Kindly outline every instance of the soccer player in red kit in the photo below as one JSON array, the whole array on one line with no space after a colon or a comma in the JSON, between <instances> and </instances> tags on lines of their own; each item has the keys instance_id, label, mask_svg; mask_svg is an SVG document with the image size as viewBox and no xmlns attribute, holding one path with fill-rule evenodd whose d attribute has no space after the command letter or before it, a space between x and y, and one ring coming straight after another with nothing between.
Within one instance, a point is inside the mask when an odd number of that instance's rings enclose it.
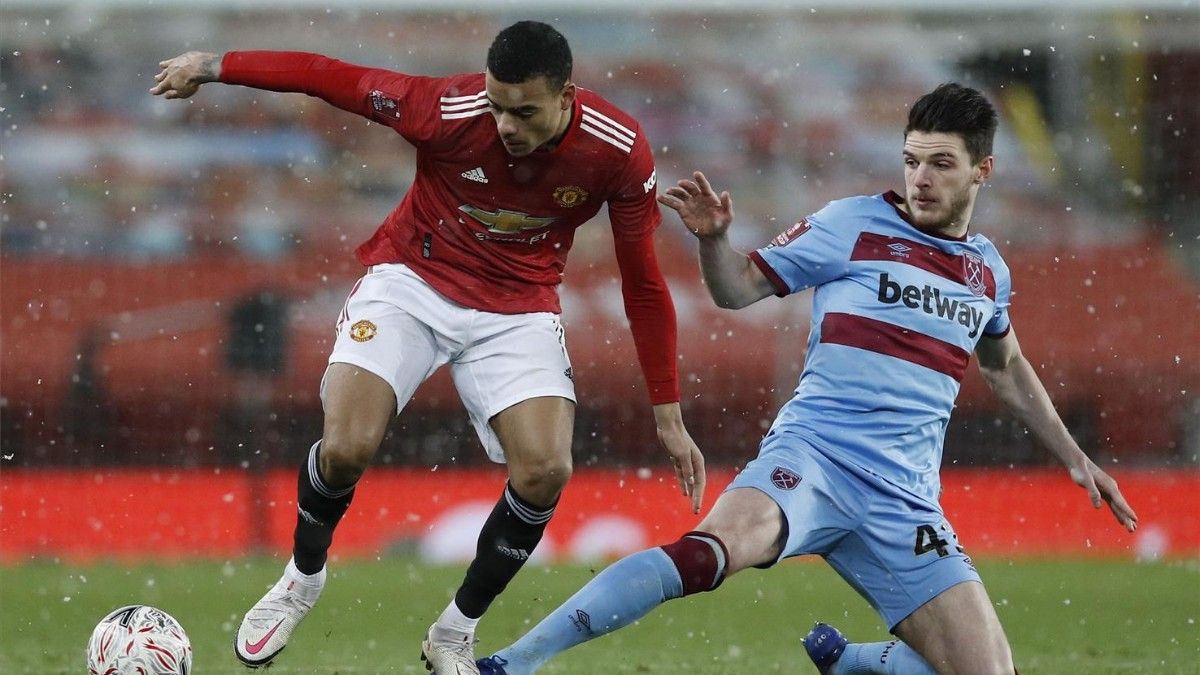
<instances>
[{"instance_id":1,"label":"soccer player in red kit","mask_svg":"<svg viewBox=\"0 0 1200 675\"><path fill-rule=\"evenodd\" d=\"M575 395L559 314L557 290L574 234L607 201L626 311L653 408L659 440L673 462L682 491L697 512L704 488L703 457L683 425L679 405L674 308L654 251L652 235L660 221L652 152L637 122L602 98L571 81L572 57L566 38L546 23L522 21L499 32L488 51L486 72L439 77L422 77L353 65L310 53L246 51L216 55L192 51L164 62L151 93L169 98L188 98L206 81L277 91L306 93L393 129L417 148L417 170L411 190L356 255L369 271L355 285L337 322L337 337L322 384L325 428L300 469L293 555L279 581L244 617L235 640L235 654L246 666L259 667L273 660L321 593L331 538L390 422L425 378L446 363L489 458L507 463L508 482L480 533L477 554L452 602L429 630L421 648L429 669L442 673L477 673L473 651L476 623L536 547L572 469L571 445Z\"/></svg>"}]
</instances>

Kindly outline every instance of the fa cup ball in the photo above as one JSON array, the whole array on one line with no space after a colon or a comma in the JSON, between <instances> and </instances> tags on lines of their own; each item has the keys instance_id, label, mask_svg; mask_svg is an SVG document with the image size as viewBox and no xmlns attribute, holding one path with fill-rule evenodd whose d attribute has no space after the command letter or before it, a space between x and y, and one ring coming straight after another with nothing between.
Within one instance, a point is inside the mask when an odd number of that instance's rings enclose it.
<instances>
[{"instance_id":1,"label":"fa cup ball","mask_svg":"<svg viewBox=\"0 0 1200 675\"><path fill-rule=\"evenodd\" d=\"M87 663L90 675L189 675L192 671L192 650L189 639L181 625L167 613L154 607L142 605L129 605L113 611L100 621L93 631L87 646Z\"/></svg>"}]
</instances>

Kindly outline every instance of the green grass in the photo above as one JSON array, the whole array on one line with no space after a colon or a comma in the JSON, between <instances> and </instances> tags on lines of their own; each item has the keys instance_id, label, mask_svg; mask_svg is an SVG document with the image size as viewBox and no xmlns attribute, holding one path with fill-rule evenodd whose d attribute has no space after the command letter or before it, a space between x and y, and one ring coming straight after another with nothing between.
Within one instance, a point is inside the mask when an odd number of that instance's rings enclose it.
<instances>
[{"instance_id":1,"label":"green grass","mask_svg":"<svg viewBox=\"0 0 1200 675\"><path fill-rule=\"evenodd\" d=\"M1065 674L1197 673L1200 649L1200 567L1195 561L1141 565L1107 561L985 561L979 566L1010 638L1022 675ZM276 579L282 564L274 559L127 566L108 564L81 567L45 562L0 568L0 673L83 673L83 648L94 624L111 608L136 602L159 606L175 616L191 635L197 674L250 673L235 662L230 645L240 614ZM669 603L638 624L559 656L542 671L548 673L814 673L798 641L816 619L830 620L856 639L884 639L885 632L871 609L822 563L799 562L737 575L716 592ZM418 658L420 636L460 581L462 568L431 568L404 558L337 564L321 602L269 673L424 673ZM507 644L589 579L594 571L582 565L526 569L493 607L481 625L480 655Z\"/></svg>"}]
</instances>

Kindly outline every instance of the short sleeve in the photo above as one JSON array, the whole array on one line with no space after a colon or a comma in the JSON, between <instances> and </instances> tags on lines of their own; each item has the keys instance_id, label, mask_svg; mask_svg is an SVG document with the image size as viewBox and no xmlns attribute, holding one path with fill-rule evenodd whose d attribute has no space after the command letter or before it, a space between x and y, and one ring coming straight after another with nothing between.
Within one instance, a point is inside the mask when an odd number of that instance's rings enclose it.
<instances>
[{"instance_id":1,"label":"short sleeve","mask_svg":"<svg viewBox=\"0 0 1200 675\"><path fill-rule=\"evenodd\" d=\"M1007 266L997 253L992 262L993 274L996 281L996 295L994 312L985 326L983 331L984 335L994 338L1001 337L1008 333L1011 326L1009 314L1009 309L1011 298L1011 275Z\"/></svg>"},{"instance_id":2,"label":"short sleeve","mask_svg":"<svg viewBox=\"0 0 1200 675\"><path fill-rule=\"evenodd\" d=\"M849 259L860 228L846 199L830 204L820 211L799 221L777 236L766 246L751 253L751 259L775 286L777 295L782 296L793 293L831 281L846 274L849 268Z\"/></svg>"}]
</instances>

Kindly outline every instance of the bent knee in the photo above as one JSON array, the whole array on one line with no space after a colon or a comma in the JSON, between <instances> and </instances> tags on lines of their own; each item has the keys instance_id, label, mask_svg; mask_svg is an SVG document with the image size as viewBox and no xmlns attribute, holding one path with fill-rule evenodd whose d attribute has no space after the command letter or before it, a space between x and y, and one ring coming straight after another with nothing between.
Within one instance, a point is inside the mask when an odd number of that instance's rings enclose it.
<instances>
[{"instance_id":1,"label":"bent knee","mask_svg":"<svg viewBox=\"0 0 1200 675\"><path fill-rule=\"evenodd\" d=\"M371 436L360 434L348 434L336 433L328 435L322 440L319 455L321 473L331 485L347 485L357 481L369 465L379 445L379 440Z\"/></svg>"},{"instance_id":2,"label":"bent knee","mask_svg":"<svg viewBox=\"0 0 1200 675\"><path fill-rule=\"evenodd\" d=\"M1002 638L993 644L990 652L985 659L983 666L979 672L983 673L999 675L1012 675L1016 672L1010 648L1006 640Z\"/></svg>"},{"instance_id":3,"label":"bent knee","mask_svg":"<svg viewBox=\"0 0 1200 675\"><path fill-rule=\"evenodd\" d=\"M957 675L1014 675L1015 671L1010 648L1005 639L994 639L956 649L947 647L946 656L936 667L938 673L951 673Z\"/></svg>"},{"instance_id":4,"label":"bent knee","mask_svg":"<svg viewBox=\"0 0 1200 675\"><path fill-rule=\"evenodd\" d=\"M570 456L559 458L550 458L534 462L523 462L520 466L510 465L510 480L518 495L538 505L546 505L555 501L566 485L572 475L573 467Z\"/></svg>"}]
</instances>

